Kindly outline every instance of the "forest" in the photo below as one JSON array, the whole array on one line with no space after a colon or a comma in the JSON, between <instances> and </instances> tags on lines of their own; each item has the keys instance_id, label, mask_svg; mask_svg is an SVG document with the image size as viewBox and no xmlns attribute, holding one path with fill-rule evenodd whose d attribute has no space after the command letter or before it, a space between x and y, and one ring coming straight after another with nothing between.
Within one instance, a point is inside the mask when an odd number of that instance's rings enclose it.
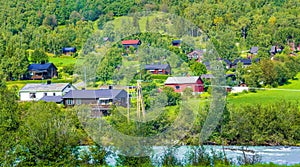
<instances>
[{"instance_id":1,"label":"forest","mask_svg":"<svg viewBox=\"0 0 300 167\"><path fill-rule=\"evenodd\" d=\"M108 85L112 79L117 82L124 77L115 73L115 69L122 64L124 49L115 44L107 53L105 57L97 57L89 52L95 50L93 43L88 40L95 39L94 33L99 31L106 32L115 25L105 23L136 12L155 11L175 14L191 22L200 28L211 40L221 58L232 61L238 58L246 51L255 46L260 47L257 56L261 61L245 68L238 65L236 69L226 71L236 73L237 80L248 83L250 87L260 88L281 86L296 78L300 70L300 63L299 52L292 50L300 44L300 0L251 0L247 1L229 0L122 0L52 0L40 1L34 0L26 1L13 0L0 2L1 9L0 16L0 79L0 166L62 166L66 164L72 166L107 165L104 159L112 153L105 150L102 145L93 141L87 133L77 116L77 108L64 108L53 103L39 102L18 102L18 87L8 87L6 83L22 79L30 63L50 62L50 58L62 58L62 47L76 47L79 52L71 56L76 59L84 59L83 64L91 64L104 63L96 70L97 80ZM214 129L212 134L204 144L231 145L287 145L300 146L300 112L298 100L285 100L279 99L271 103L242 105L226 103L220 124ZM129 122L122 111L113 110L111 116L105 117L106 121L121 132L128 135L137 136L142 134L153 135L163 132L175 119L178 115L180 100L192 98L188 91L182 95L175 93L168 88L164 88L168 104L164 113L155 120L144 123ZM133 37L141 39L144 43L142 47L147 47L148 42L153 46L160 46L176 54L183 60L179 62L170 59L171 64L181 64L175 73L179 75L200 75L208 72L201 63L186 60L185 53L194 49L184 45L180 49L167 45L174 37L143 33L125 37L118 36L121 32L106 34L101 34L95 37L103 37L127 39ZM197 111L193 128L179 143L187 145L199 145L199 134L208 115L210 106L209 102L203 102ZM228 166L227 158L215 156L212 160L205 154L197 160L192 158L190 165L212 166L211 161ZM144 158L124 157L120 156L118 162L120 166L129 166L135 163L149 164L149 157ZM82 75L82 69L77 69L74 63L62 67L62 72L70 74L77 73ZM274 56L274 61L270 60L270 49L274 44L284 48L282 54ZM126 27L139 27L134 19L132 22L120 21L120 30L126 31ZM145 29L155 29L160 20L152 19L145 22ZM144 80L150 81L165 78L162 76L152 77L139 71ZM145 96L149 95L155 84L147 83L145 87ZM176 162L172 164L170 156L165 158L163 162L165 166L180 165ZM89 154L80 152L79 146L88 146ZM150 98L146 97L145 102L146 108L151 105ZM183 26L179 20L174 26L180 30ZM200 158L207 160L205 164L198 163ZM130 48L128 53L135 53L134 49ZM146 55L143 60L147 63ZM291 43L297 45L292 48ZM207 92L212 91L206 87ZM234 83L227 81L229 85ZM138 79L137 74L134 79Z\"/></svg>"},{"instance_id":2,"label":"forest","mask_svg":"<svg viewBox=\"0 0 300 167\"><path fill-rule=\"evenodd\" d=\"M289 42L295 43L296 45L300 43L299 1L295 0L284 1L280 0L272 1L264 0L243 2L238 0L230 1L216 1L212 0L202 1L170 1L166 0L160 1L107 1L103 0L89 1L83 0L73 1L65 0L57 1L53 0L45 1L31 1L31 3L13 0L8 2L2 1L0 5L2 6L0 17L1 25L0 45L1 67L3 72L7 80L19 80L26 70L28 64L34 62L31 58L32 52L37 50L58 56L61 55L63 47L75 47L79 50L91 46L85 45L87 41L96 30L105 28L104 23L121 16L136 12L147 11L158 11L167 12L178 15L192 22L196 25L211 38L219 54L224 58L232 60L240 56L242 51L247 50L253 46L259 46L259 50L258 57L269 57L269 50L272 45L284 46L286 54L290 52ZM148 23L151 27L156 24L155 19ZM181 27L179 22L177 27ZM81 56L85 56L83 51Z\"/></svg>"}]
</instances>

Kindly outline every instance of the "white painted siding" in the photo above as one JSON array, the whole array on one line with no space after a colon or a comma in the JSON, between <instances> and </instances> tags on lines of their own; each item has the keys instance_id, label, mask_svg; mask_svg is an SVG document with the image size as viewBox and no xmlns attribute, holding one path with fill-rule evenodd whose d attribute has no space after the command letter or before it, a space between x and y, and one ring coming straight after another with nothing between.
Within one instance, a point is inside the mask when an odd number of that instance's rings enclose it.
<instances>
[{"instance_id":1,"label":"white painted siding","mask_svg":"<svg viewBox=\"0 0 300 167\"><path fill-rule=\"evenodd\" d=\"M20 95L20 101L31 101L35 100L36 101L40 99L45 96L45 93L47 93L47 96L54 96L55 93L55 96L61 96L64 94L61 92L21 92ZM31 98L31 93L35 93L35 98Z\"/></svg>"},{"instance_id":2,"label":"white painted siding","mask_svg":"<svg viewBox=\"0 0 300 167\"><path fill-rule=\"evenodd\" d=\"M232 88L231 92L234 93L240 93L244 91L249 91L249 88L247 87L232 87Z\"/></svg>"},{"instance_id":3,"label":"white painted siding","mask_svg":"<svg viewBox=\"0 0 300 167\"><path fill-rule=\"evenodd\" d=\"M77 89L73 86L69 84L67 87L60 91L49 91L51 92L47 91L43 92L44 91L33 92L35 91L27 92L21 92L19 93L20 97L20 101L34 101L32 100L36 101L44 97L46 92L47 96L63 96L68 92L71 90L75 90ZM31 94L34 93L35 93L35 98L32 98Z\"/></svg>"}]
</instances>

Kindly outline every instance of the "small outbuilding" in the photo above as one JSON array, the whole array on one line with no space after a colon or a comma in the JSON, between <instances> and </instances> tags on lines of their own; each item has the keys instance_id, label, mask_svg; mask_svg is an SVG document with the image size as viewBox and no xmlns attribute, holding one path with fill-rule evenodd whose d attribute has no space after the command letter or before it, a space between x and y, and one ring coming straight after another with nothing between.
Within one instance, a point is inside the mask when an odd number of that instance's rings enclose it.
<instances>
[{"instance_id":1,"label":"small outbuilding","mask_svg":"<svg viewBox=\"0 0 300 167\"><path fill-rule=\"evenodd\" d=\"M62 50L63 54L68 55L75 53L76 53L76 47L64 47Z\"/></svg>"}]
</instances>

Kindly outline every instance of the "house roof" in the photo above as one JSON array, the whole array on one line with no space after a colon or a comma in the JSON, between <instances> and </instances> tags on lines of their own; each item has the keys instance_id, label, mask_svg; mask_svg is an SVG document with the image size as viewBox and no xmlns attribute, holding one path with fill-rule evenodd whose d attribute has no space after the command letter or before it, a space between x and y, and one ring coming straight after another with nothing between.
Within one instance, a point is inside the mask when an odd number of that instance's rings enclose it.
<instances>
[{"instance_id":1,"label":"house roof","mask_svg":"<svg viewBox=\"0 0 300 167\"><path fill-rule=\"evenodd\" d=\"M46 96L42 97L39 101L53 102L57 103L61 103L63 101L62 96Z\"/></svg>"},{"instance_id":2,"label":"house roof","mask_svg":"<svg viewBox=\"0 0 300 167\"><path fill-rule=\"evenodd\" d=\"M169 66L169 64L152 64L148 65L145 65L145 70L149 70L162 69L167 69Z\"/></svg>"},{"instance_id":3,"label":"house roof","mask_svg":"<svg viewBox=\"0 0 300 167\"><path fill-rule=\"evenodd\" d=\"M103 41L105 42L109 40L109 37L103 37Z\"/></svg>"},{"instance_id":4,"label":"house roof","mask_svg":"<svg viewBox=\"0 0 300 167\"><path fill-rule=\"evenodd\" d=\"M216 78L211 74L202 74L201 77L201 79L207 79Z\"/></svg>"},{"instance_id":5,"label":"house roof","mask_svg":"<svg viewBox=\"0 0 300 167\"><path fill-rule=\"evenodd\" d=\"M236 74L226 74L225 76L226 78L231 77L236 77Z\"/></svg>"},{"instance_id":6,"label":"house roof","mask_svg":"<svg viewBox=\"0 0 300 167\"><path fill-rule=\"evenodd\" d=\"M200 77L198 76L192 76L188 77L168 77L166 81L165 80L165 84L185 84L196 83L197 81Z\"/></svg>"},{"instance_id":7,"label":"house roof","mask_svg":"<svg viewBox=\"0 0 300 167\"><path fill-rule=\"evenodd\" d=\"M272 46L270 50L271 53L276 53L276 46Z\"/></svg>"},{"instance_id":8,"label":"house roof","mask_svg":"<svg viewBox=\"0 0 300 167\"><path fill-rule=\"evenodd\" d=\"M27 84L19 91L22 92L60 92L68 86L72 86L68 83L53 83L49 84Z\"/></svg>"},{"instance_id":9,"label":"house roof","mask_svg":"<svg viewBox=\"0 0 300 167\"><path fill-rule=\"evenodd\" d=\"M123 40L122 43L122 45L136 45L140 44L140 40Z\"/></svg>"},{"instance_id":10,"label":"house roof","mask_svg":"<svg viewBox=\"0 0 300 167\"><path fill-rule=\"evenodd\" d=\"M46 63L44 64L30 64L28 67L28 69L29 71L34 70L39 71L46 70L52 66L54 66L55 69L57 69L53 63Z\"/></svg>"},{"instance_id":11,"label":"house roof","mask_svg":"<svg viewBox=\"0 0 300 167\"><path fill-rule=\"evenodd\" d=\"M233 65L235 65L239 62L243 63L243 65L251 65L252 64L252 60L250 59L235 59L233 63ZM258 62L260 61L260 58L257 58L253 61Z\"/></svg>"},{"instance_id":12,"label":"house roof","mask_svg":"<svg viewBox=\"0 0 300 167\"><path fill-rule=\"evenodd\" d=\"M65 47L61 50L63 50L63 52L76 52L76 48L74 47Z\"/></svg>"},{"instance_id":13,"label":"house roof","mask_svg":"<svg viewBox=\"0 0 300 167\"><path fill-rule=\"evenodd\" d=\"M193 51L188 53L187 56L192 57L195 55L200 56L200 57L203 56L204 51L202 50L195 50Z\"/></svg>"},{"instance_id":14,"label":"house roof","mask_svg":"<svg viewBox=\"0 0 300 167\"><path fill-rule=\"evenodd\" d=\"M118 89L99 89L97 90L72 90L67 93L62 97L63 99L70 98L88 99L106 98L111 99L115 98L115 97L123 91L125 91L126 90Z\"/></svg>"},{"instance_id":15,"label":"house roof","mask_svg":"<svg viewBox=\"0 0 300 167\"><path fill-rule=\"evenodd\" d=\"M255 54L259 53L258 52L258 50L259 48L255 46L250 48L250 53Z\"/></svg>"},{"instance_id":16,"label":"house roof","mask_svg":"<svg viewBox=\"0 0 300 167\"><path fill-rule=\"evenodd\" d=\"M223 59L223 60L227 65L231 65L233 63L231 61L227 59Z\"/></svg>"},{"instance_id":17,"label":"house roof","mask_svg":"<svg viewBox=\"0 0 300 167\"><path fill-rule=\"evenodd\" d=\"M173 46L175 44L180 44L181 42L181 40L173 40L172 42Z\"/></svg>"},{"instance_id":18,"label":"house roof","mask_svg":"<svg viewBox=\"0 0 300 167\"><path fill-rule=\"evenodd\" d=\"M239 62L243 63L243 65L251 65L252 63L251 59L235 59L233 63L235 65Z\"/></svg>"}]
</instances>

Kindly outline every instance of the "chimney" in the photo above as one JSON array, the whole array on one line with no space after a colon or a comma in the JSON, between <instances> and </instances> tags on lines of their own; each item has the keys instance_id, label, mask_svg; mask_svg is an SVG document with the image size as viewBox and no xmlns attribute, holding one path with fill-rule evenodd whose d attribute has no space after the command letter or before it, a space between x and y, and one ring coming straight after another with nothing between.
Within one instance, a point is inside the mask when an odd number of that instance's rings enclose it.
<instances>
[{"instance_id":1,"label":"chimney","mask_svg":"<svg viewBox=\"0 0 300 167\"><path fill-rule=\"evenodd\" d=\"M113 86L111 85L109 85L108 89L113 89Z\"/></svg>"},{"instance_id":2,"label":"chimney","mask_svg":"<svg viewBox=\"0 0 300 167\"><path fill-rule=\"evenodd\" d=\"M47 80L47 85L50 85L51 84L51 80Z\"/></svg>"}]
</instances>

